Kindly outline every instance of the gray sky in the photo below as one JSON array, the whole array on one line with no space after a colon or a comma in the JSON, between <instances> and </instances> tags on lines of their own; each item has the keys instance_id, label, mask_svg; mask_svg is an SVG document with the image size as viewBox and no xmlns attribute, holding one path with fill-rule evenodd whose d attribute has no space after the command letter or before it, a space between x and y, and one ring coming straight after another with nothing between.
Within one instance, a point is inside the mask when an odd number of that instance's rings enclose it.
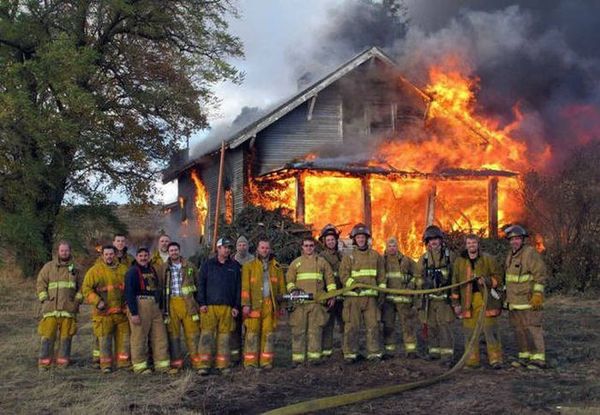
<instances>
[{"instance_id":1,"label":"gray sky","mask_svg":"<svg viewBox=\"0 0 600 415\"><path fill-rule=\"evenodd\" d=\"M294 56L301 56L316 47L317 33L326 23L329 11L334 7L344 2L344 0L239 0L237 4L240 15L239 19L230 19L230 31L241 39L244 45L245 58L230 61L238 68L246 73L245 80L240 86L230 82L217 85L215 89L216 96L222 101L219 108L211 112L209 120L211 125L218 128L219 124L230 124L244 106L265 108L288 96L296 90L296 78ZM166 203L176 201L176 184L162 186L163 194L162 200ZM210 131L200 131L191 138L190 145L193 149Z\"/></svg>"}]
</instances>

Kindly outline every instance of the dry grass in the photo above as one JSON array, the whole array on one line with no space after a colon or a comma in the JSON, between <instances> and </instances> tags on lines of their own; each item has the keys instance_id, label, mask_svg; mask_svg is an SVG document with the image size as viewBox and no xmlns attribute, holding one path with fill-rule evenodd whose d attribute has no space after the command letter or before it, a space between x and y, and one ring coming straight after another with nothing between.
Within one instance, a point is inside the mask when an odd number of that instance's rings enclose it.
<instances>
[{"instance_id":1,"label":"dry grass","mask_svg":"<svg viewBox=\"0 0 600 415\"><path fill-rule=\"evenodd\" d=\"M39 374L35 365L39 339L36 332L38 307L34 296L34 283L2 275L0 279L0 365L2 369L2 382L0 386L0 414L56 414L118 414L122 413L183 414L201 413L222 414L254 413L309 398L416 380L441 373L444 369L434 362L395 359L376 364L366 362L350 367L344 366L339 355L326 364L315 368L289 368L289 330L285 325L278 331L276 370L260 373L238 370L227 376L202 378L190 371L173 378L166 375L136 376L126 371L104 376L90 367L91 333L88 308L84 307L79 320L80 326L73 345L74 366L68 369ZM555 368L542 372L531 372L509 369L499 372L487 369L460 373L451 380L425 389L334 410L328 413L428 414L433 413L597 413L600 406L600 301L557 296L549 302L546 313L548 354ZM508 354L514 354L515 348L506 317L502 317L503 340Z\"/></svg>"}]
</instances>

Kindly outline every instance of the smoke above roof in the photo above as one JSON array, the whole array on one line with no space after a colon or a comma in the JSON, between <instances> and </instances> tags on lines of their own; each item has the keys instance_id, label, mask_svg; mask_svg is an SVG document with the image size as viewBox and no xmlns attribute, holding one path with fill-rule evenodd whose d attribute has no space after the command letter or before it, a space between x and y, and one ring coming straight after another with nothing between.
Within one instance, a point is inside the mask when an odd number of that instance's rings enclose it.
<instances>
[{"instance_id":1,"label":"smoke above roof","mask_svg":"<svg viewBox=\"0 0 600 415\"><path fill-rule=\"evenodd\" d=\"M548 142L554 149L554 163L560 163L570 149L598 138L600 134L600 46L593 35L600 22L600 3L574 0L531 0L519 2L501 0L452 2L440 0L373 1L361 0L345 0L332 6L318 28L309 34L313 40L306 49L297 44L289 46L286 70L296 79L304 77L303 82L315 81L341 63L370 46L379 46L398 62L401 72L412 81L421 86L427 82L428 69L431 65L444 66L479 79L478 111L495 117L508 124L514 119L516 105L524 118L514 135L523 138L531 149L541 148ZM201 143L201 148L216 148L223 137L244 127L239 121L215 130ZM252 120L265 113L266 109L244 108L240 116ZM270 61L264 61L264 71L281 72L285 68L269 66ZM289 90L289 97L297 91Z\"/></svg>"}]
</instances>

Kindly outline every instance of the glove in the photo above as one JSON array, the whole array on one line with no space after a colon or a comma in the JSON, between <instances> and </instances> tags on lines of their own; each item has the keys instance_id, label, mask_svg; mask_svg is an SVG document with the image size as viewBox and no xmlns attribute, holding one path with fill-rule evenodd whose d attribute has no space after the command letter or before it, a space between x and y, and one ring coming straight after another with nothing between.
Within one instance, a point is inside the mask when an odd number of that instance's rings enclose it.
<instances>
[{"instance_id":1,"label":"glove","mask_svg":"<svg viewBox=\"0 0 600 415\"><path fill-rule=\"evenodd\" d=\"M164 324L168 325L170 323L170 319L169 317L165 317L164 320Z\"/></svg>"},{"instance_id":2,"label":"glove","mask_svg":"<svg viewBox=\"0 0 600 415\"><path fill-rule=\"evenodd\" d=\"M533 310L541 310L543 305L543 294L539 292L534 292L530 300L530 305L532 306Z\"/></svg>"}]
</instances>

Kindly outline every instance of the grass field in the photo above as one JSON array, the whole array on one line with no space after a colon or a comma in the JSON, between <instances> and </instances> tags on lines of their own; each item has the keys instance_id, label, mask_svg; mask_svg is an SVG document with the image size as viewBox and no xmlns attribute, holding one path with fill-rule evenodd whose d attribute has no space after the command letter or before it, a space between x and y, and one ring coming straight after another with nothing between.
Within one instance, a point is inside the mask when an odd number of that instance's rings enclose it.
<instances>
[{"instance_id":1,"label":"grass field","mask_svg":"<svg viewBox=\"0 0 600 415\"><path fill-rule=\"evenodd\" d=\"M289 330L284 323L278 331L276 368L269 372L250 372L235 368L231 375L202 377L189 370L175 377L166 375L136 376L129 372L118 372L105 376L90 367L91 333L88 307L84 305L79 321L79 330L73 345L74 364L68 369L38 373L36 363L39 342L36 330L38 318L38 305L35 299L33 281L17 280L3 276L0 280L0 361L2 376L0 387L0 413L55 414L135 413L170 414L204 413L209 414L251 414L307 399L379 386L409 382L442 373L446 369L434 362L396 358L378 363L363 362L352 366L344 365L338 353L323 366L291 369L290 365ZM528 371L509 368L499 371L484 369L473 371L463 370L448 381L424 389L332 410L327 413L429 414L464 413L509 414L526 413L600 413L600 300L556 297L547 302L545 321L548 355L553 368L545 371ZM506 354L515 354L514 340L507 325L507 316L501 316ZM461 348L460 327L456 324L457 348Z\"/></svg>"}]
</instances>

